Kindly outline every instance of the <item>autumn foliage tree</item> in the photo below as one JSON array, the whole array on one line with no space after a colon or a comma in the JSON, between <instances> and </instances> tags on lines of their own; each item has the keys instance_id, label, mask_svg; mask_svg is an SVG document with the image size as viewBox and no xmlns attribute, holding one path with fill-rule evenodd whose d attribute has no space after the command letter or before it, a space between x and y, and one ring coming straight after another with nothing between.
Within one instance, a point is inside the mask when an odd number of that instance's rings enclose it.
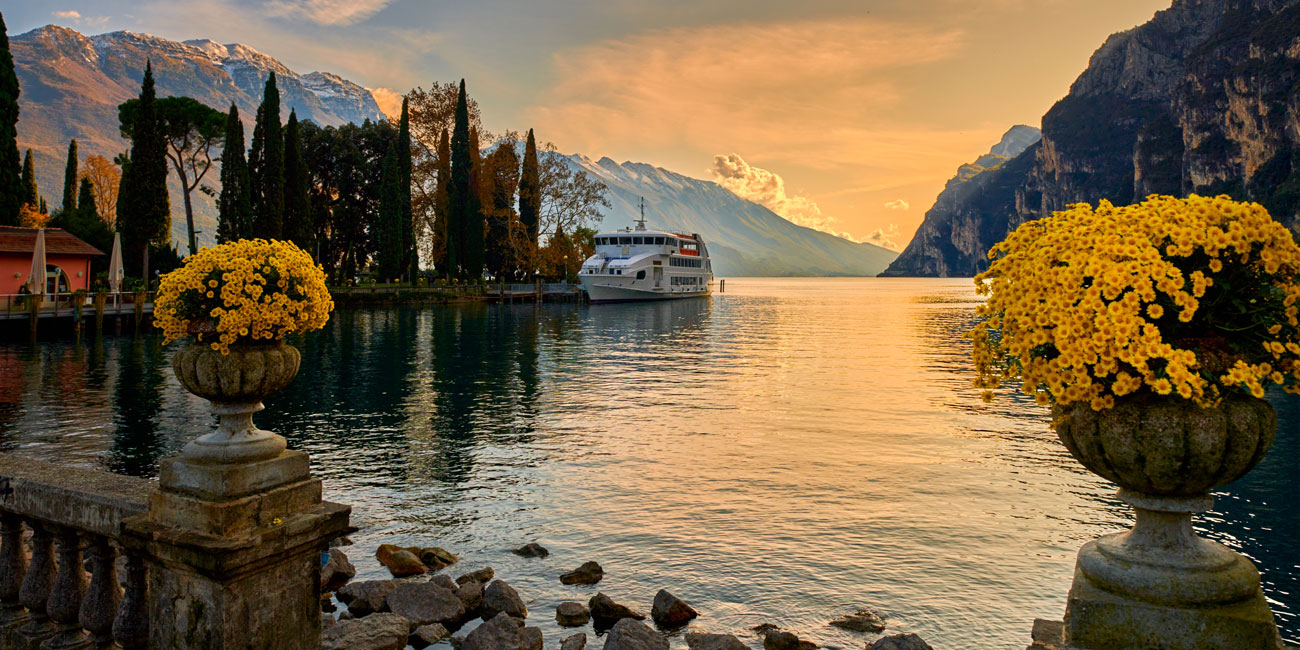
<instances>
[{"instance_id":1,"label":"autumn foliage tree","mask_svg":"<svg viewBox=\"0 0 1300 650\"><path fill-rule=\"evenodd\" d=\"M110 229L115 228L116 212L116 205L118 198L118 189L122 174L119 166L100 155L96 154L88 157L83 165L84 169L83 176L91 181L92 195L97 213ZM85 207L79 203L78 208Z\"/></svg>"}]
</instances>

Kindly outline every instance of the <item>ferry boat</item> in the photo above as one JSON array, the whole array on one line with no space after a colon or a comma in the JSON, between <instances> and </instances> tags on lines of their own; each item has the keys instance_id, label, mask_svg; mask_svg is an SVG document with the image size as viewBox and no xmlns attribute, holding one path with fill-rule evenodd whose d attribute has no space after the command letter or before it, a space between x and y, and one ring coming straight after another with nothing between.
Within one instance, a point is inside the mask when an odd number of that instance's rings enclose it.
<instances>
[{"instance_id":1,"label":"ferry boat","mask_svg":"<svg viewBox=\"0 0 1300 650\"><path fill-rule=\"evenodd\" d=\"M592 303L679 299L708 296L712 293L713 275L706 245L698 234L691 235L646 229L642 203L642 218L636 221L635 227L595 235L595 253L583 263L578 277Z\"/></svg>"}]
</instances>

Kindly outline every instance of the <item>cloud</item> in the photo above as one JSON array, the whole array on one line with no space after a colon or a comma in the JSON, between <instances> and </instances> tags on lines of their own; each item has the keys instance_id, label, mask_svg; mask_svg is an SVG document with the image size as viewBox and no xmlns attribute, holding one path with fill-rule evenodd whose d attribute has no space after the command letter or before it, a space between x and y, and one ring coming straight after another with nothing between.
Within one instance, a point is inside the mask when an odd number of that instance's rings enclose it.
<instances>
[{"instance_id":1,"label":"cloud","mask_svg":"<svg viewBox=\"0 0 1300 650\"><path fill-rule=\"evenodd\" d=\"M823 213L819 206L808 197L787 195L783 178L774 172L750 165L739 154L715 155L714 166L711 170L715 182L743 198L764 206L793 223L855 241L849 234L836 231L836 219Z\"/></svg>"},{"instance_id":2,"label":"cloud","mask_svg":"<svg viewBox=\"0 0 1300 650\"><path fill-rule=\"evenodd\" d=\"M368 89L378 105L381 111L391 120L395 121L400 118L401 108L404 95L388 88L376 88Z\"/></svg>"},{"instance_id":3,"label":"cloud","mask_svg":"<svg viewBox=\"0 0 1300 650\"><path fill-rule=\"evenodd\" d=\"M304 18L323 25L350 25L364 20L387 6L392 0L273 0L265 8L270 15L293 18Z\"/></svg>"},{"instance_id":4,"label":"cloud","mask_svg":"<svg viewBox=\"0 0 1300 650\"><path fill-rule=\"evenodd\" d=\"M875 244L894 251L899 251L903 248L895 241L901 236L897 225L891 223L884 229L877 228L870 233L863 241L869 243Z\"/></svg>"},{"instance_id":5,"label":"cloud","mask_svg":"<svg viewBox=\"0 0 1300 650\"><path fill-rule=\"evenodd\" d=\"M885 203L884 206L892 210L907 210L911 207L908 202L902 199L897 199Z\"/></svg>"},{"instance_id":6,"label":"cloud","mask_svg":"<svg viewBox=\"0 0 1300 650\"><path fill-rule=\"evenodd\" d=\"M69 21L80 26L87 27L101 27L109 21L109 16L84 16L75 10L67 10L65 11L55 11L51 14L56 18Z\"/></svg>"},{"instance_id":7,"label":"cloud","mask_svg":"<svg viewBox=\"0 0 1300 650\"><path fill-rule=\"evenodd\" d=\"M81 18L81 14L77 11L73 10L68 10L66 11L56 11L52 12L52 15L58 18L67 19L77 19Z\"/></svg>"}]
</instances>

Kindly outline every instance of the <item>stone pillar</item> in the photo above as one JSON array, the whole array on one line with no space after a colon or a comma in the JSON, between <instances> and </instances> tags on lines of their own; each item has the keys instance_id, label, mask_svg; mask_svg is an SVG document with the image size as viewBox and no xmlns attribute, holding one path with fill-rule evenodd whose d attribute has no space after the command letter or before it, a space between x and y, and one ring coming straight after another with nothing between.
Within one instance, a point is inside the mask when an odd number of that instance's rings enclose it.
<instances>
[{"instance_id":1,"label":"stone pillar","mask_svg":"<svg viewBox=\"0 0 1300 650\"><path fill-rule=\"evenodd\" d=\"M0 641L8 641L12 632L30 620L20 600L20 591L29 562L22 541L23 528L21 520L17 515L0 513Z\"/></svg>"}]
</instances>

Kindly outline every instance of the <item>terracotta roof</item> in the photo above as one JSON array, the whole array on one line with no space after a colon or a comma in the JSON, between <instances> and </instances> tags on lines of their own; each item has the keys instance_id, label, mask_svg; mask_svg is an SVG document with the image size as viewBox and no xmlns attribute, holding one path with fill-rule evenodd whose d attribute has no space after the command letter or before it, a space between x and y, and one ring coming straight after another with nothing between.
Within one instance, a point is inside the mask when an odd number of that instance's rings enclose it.
<instances>
[{"instance_id":1,"label":"terracotta roof","mask_svg":"<svg viewBox=\"0 0 1300 650\"><path fill-rule=\"evenodd\" d=\"M66 231L56 228L45 228L46 254L80 255L85 256L100 256L104 253ZM20 227L0 226L0 253L21 253L30 255L35 247L37 229Z\"/></svg>"}]
</instances>

